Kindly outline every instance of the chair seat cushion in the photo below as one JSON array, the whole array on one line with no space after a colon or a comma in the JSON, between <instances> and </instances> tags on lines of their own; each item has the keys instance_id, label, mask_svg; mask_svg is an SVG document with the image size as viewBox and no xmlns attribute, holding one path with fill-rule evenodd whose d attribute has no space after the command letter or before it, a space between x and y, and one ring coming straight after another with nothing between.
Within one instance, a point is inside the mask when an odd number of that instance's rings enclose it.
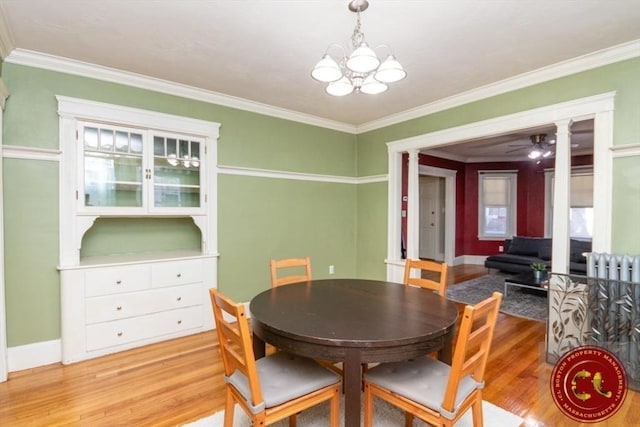
<instances>
[{"instance_id":1,"label":"chair seat cushion","mask_svg":"<svg viewBox=\"0 0 640 427\"><path fill-rule=\"evenodd\" d=\"M459 386L456 398L454 411L450 413L442 408L443 401L450 373L451 367L441 361L428 357L423 357L408 361L381 364L367 371L364 376L367 381L371 382L438 412L448 419L454 418L461 403L476 389L483 388L484 384L476 381L470 376L463 378Z\"/></svg>"},{"instance_id":2,"label":"chair seat cushion","mask_svg":"<svg viewBox=\"0 0 640 427\"><path fill-rule=\"evenodd\" d=\"M251 394L248 381L244 374L236 371L226 379L228 383L232 384L243 396L254 413L260 412L266 408L272 407L328 386L339 382L341 378L338 374L320 365L313 360L293 355L283 352L279 352L256 360L256 365L264 404L256 406L250 400Z\"/></svg>"}]
</instances>

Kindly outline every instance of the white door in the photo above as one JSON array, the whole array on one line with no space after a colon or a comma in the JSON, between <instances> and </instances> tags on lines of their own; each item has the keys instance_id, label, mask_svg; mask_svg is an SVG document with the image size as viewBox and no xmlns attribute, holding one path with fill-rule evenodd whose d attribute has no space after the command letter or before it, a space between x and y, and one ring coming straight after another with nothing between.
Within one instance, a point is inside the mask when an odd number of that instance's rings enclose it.
<instances>
[{"instance_id":1,"label":"white door","mask_svg":"<svg viewBox=\"0 0 640 427\"><path fill-rule=\"evenodd\" d=\"M420 176L419 185L420 209L420 219L419 254L420 258L433 259L439 261L444 261L444 202L444 178L429 176Z\"/></svg>"}]
</instances>

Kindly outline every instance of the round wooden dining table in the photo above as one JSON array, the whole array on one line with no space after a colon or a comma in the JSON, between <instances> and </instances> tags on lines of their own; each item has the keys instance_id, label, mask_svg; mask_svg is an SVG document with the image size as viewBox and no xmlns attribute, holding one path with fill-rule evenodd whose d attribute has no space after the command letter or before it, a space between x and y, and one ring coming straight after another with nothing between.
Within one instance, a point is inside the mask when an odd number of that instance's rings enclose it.
<instances>
[{"instance_id":1,"label":"round wooden dining table","mask_svg":"<svg viewBox=\"0 0 640 427\"><path fill-rule=\"evenodd\" d=\"M343 362L345 405L345 427L360 427L362 372L362 363L401 361L437 351L439 359L450 364L452 356L452 345L458 313L457 305L430 290L391 282L356 279L330 279L303 282L271 288L255 296L250 303L254 353L257 358L265 356L265 342L281 350L316 359Z\"/></svg>"}]
</instances>

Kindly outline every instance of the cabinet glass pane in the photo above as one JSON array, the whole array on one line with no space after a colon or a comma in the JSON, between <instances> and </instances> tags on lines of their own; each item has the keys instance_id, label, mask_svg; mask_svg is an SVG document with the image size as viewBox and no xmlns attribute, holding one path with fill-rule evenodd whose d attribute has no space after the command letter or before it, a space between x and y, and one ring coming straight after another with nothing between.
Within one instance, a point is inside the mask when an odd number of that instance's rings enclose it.
<instances>
[{"instance_id":1,"label":"cabinet glass pane","mask_svg":"<svg viewBox=\"0 0 640 427\"><path fill-rule=\"evenodd\" d=\"M187 140L154 136L154 176L153 180L154 190L154 207L200 207L200 175L199 142Z\"/></svg>"},{"instance_id":2,"label":"cabinet glass pane","mask_svg":"<svg viewBox=\"0 0 640 427\"><path fill-rule=\"evenodd\" d=\"M124 131L100 128L85 127L83 134L85 151L84 152L84 206L103 207L139 207L143 206L142 181L142 135ZM139 154L133 148L134 142L139 145Z\"/></svg>"}]
</instances>

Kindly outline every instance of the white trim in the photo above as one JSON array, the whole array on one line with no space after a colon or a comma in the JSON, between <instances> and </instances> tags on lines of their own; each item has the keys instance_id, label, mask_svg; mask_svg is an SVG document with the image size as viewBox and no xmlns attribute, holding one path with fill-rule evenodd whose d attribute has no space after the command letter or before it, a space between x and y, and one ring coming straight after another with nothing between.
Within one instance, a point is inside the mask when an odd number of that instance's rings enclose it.
<instances>
[{"instance_id":1,"label":"white trim","mask_svg":"<svg viewBox=\"0 0 640 427\"><path fill-rule=\"evenodd\" d=\"M377 175L362 177L354 177L336 176L296 172L292 172L243 167L223 165L219 165L217 171L220 174L246 176L280 179L297 180L319 182L327 182L349 184L364 184L380 182L387 182L387 175Z\"/></svg>"},{"instance_id":2,"label":"white trim","mask_svg":"<svg viewBox=\"0 0 640 427\"><path fill-rule=\"evenodd\" d=\"M611 147L612 155L613 158L633 157L640 156L640 144L630 144L626 145L622 145Z\"/></svg>"},{"instance_id":3,"label":"white trim","mask_svg":"<svg viewBox=\"0 0 640 427\"><path fill-rule=\"evenodd\" d=\"M388 174L389 199L388 204L387 277L394 275L391 270L394 260L399 259L399 249L401 240L399 207L400 199L397 193L397 188L401 183L401 162L396 160L404 153L413 150L430 149L463 141L476 139L567 120L581 120L588 118L594 118L594 182L598 182L598 187L594 189L594 222L600 225L594 230L593 247L600 252L608 252L611 244L611 183L612 157L609 150L613 145L613 112L616 92L607 93L579 99L473 123L387 143L389 155ZM554 227L556 234L564 231ZM417 202L409 197L408 204ZM553 239L558 242L564 239Z\"/></svg>"},{"instance_id":4,"label":"white trim","mask_svg":"<svg viewBox=\"0 0 640 427\"><path fill-rule=\"evenodd\" d=\"M30 147L24 146L6 145L3 146L2 157L16 159L35 160L54 161L59 162L61 158L61 151L48 149Z\"/></svg>"},{"instance_id":5,"label":"white trim","mask_svg":"<svg viewBox=\"0 0 640 427\"><path fill-rule=\"evenodd\" d=\"M46 341L8 348L8 366L9 372L13 372L37 367L60 362L62 361L61 339Z\"/></svg>"},{"instance_id":6,"label":"white trim","mask_svg":"<svg viewBox=\"0 0 640 427\"><path fill-rule=\"evenodd\" d=\"M360 134L466 104L555 79L640 56L640 40L634 40L541 68L474 89L376 120L358 125L348 124L252 101L146 76L23 49L13 49L5 58L5 62L28 66L126 85L252 112L353 134Z\"/></svg>"},{"instance_id":7,"label":"white trim","mask_svg":"<svg viewBox=\"0 0 640 427\"><path fill-rule=\"evenodd\" d=\"M14 49L5 59L6 63L28 66L125 85L223 106L317 126L353 134L358 130L355 126L261 103L173 82L83 62L27 50L23 49Z\"/></svg>"},{"instance_id":8,"label":"white trim","mask_svg":"<svg viewBox=\"0 0 640 427\"><path fill-rule=\"evenodd\" d=\"M634 40L554 64L483 86L396 114L362 124L357 127L358 134L396 124L488 98L574 74L640 56L640 40Z\"/></svg>"}]
</instances>

